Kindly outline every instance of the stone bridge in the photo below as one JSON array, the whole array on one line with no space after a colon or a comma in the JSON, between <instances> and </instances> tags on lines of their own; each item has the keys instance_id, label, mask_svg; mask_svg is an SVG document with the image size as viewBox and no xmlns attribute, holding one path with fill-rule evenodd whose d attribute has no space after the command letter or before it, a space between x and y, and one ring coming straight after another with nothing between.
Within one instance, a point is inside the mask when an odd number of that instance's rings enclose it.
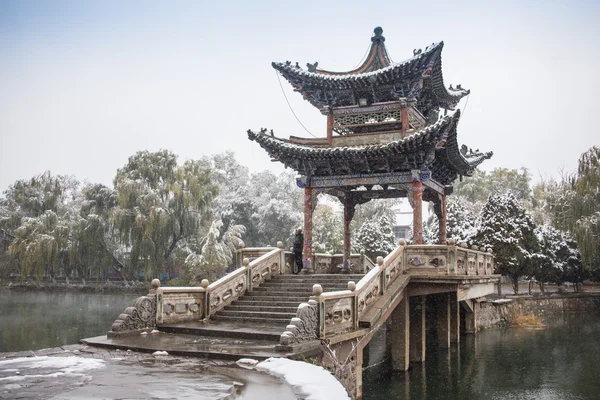
<instances>
[{"instance_id":1,"label":"stone bridge","mask_svg":"<svg viewBox=\"0 0 600 400\"><path fill-rule=\"evenodd\" d=\"M200 287L161 287L156 279L149 294L138 299L118 317L107 336L83 340L91 345L146 351L165 350L173 353L222 358L253 357L258 359L273 356L299 358L311 356L334 373L354 399L362 397L362 375L363 357L374 334L383 326L387 329L393 368L397 370L408 370L410 362L424 362L427 348L426 326L433 326L438 344L444 348L460 342L460 332L475 333L477 304L476 299L492 293L500 275L493 275L493 255L491 250L472 248L449 239L448 245L407 245L405 241L384 258L378 257L375 263L363 254L351 256L355 268L352 275L339 274L341 255L315 255L315 274L292 276L293 254L283 251L282 247L244 249L239 252L240 267L213 283L204 280ZM228 344L226 338L236 338L235 345ZM168 333L172 335L153 335L149 333Z\"/></svg>"}]
</instances>

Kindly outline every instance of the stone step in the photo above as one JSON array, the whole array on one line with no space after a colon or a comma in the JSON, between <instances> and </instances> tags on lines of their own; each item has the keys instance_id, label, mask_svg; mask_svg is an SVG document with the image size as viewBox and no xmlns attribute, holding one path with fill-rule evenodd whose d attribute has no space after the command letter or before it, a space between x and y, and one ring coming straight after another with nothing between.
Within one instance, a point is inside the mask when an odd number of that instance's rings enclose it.
<instances>
[{"instance_id":1,"label":"stone step","mask_svg":"<svg viewBox=\"0 0 600 400\"><path fill-rule=\"evenodd\" d=\"M255 288L254 287L253 292L261 292L286 291L300 293L307 293L312 294L313 288L312 286L273 286L263 287L261 284L261 287ZM335 286L327 285L322 287L324 292L330 292L343 290L347 290L347 285L341 286Z\"/></svg>"},{"instance_id":2,"label":"stone step","mask_svg":"<svg viewBox=\"0 0 600 400\"><path fill-rule=\"evenodd\" d=\"M256 323L277 324L281 325L282 329L281 333L284 331L286 326L290 323L290 318L277 318L255 317L248 316L246 317L242 317L226 315L222 315L218 313L210 318L219 321L224 321L247 322Z\"/></svg>"},{"instance_id":3,"label":"stone step","mask_svg":"<svg viewBox=\"0 0 600 400\"><path fill-rule=\"evenodd\" d=\"M275 275L271 278L274 280L282 279L299 280L329 280L334 280L359 279L365 275L363 274L305 274L284 274L280 275Z\"/></svg>"},{"instance_id":4,"label":"stone step","mask_svg":"<svg viewBox=\"0 0 600 400\"><path fill-rule=\"evenodd\" d=\"M347 284L348 281L358 282L363 276L354 277L346 276L343 278L320 278L288 277L273 277L269 282L278 283L282 282L293 283L316 284L323 284L334 283Z\"/></svg>"},{"instance_id":5,"label":"stone step","mask_svg":"<svg viewBox=\"0 0 600 400\"><path fill-rule=\"evenodd\" d=\"M286 282L266 282L268 283L263 283L258 287L252 289L255 290L265 290L275 288L283 288L286 290L293 290L297 289L306 290L312 290L313 284L306 283ZM326 284L321 284L322 288L326 291L343 290L347 289L347 283L324 283Z\"/></svg>"},{"instance_id":6,"label":"stone step","mask_svg":"<svg viewBox=\"0 0 600 400\"><path fill-rule=\"evenodd\" d=\"M303 297L307 299L311 295L312 291L288 291L281 288L274 288L273 290L263 291L253 291L245 294L244 297L266 297L264 296L273 297L277 297L282 299L286 299L294 298Z\"/></svg>"},{"instance_id":7,"label":"stone step","mask_svg":"<svg viewBox=\"0 0 600 400\"><path fill-rule=\"evenodd\" d=\"M273 294L269 292L250 292L252 293L245 294L239 301L247 300L252 301L268 301L273 303L284 302L295 302L298 304L305 302L308 302L310 295L309 293L305 293L302 295L297 296L285 295L281 295ZM282 292L286 294L288 292Z\"/></svg>"},{"instance_id":8,"label":"stone step","mask_svg":"<svg viewBox=\"0 0 600 400\"><path fill-rule=\"evenodd\" d=\"M244 304L240 305L230 305L225 308L226 311L246 311L276 313L291 313L295 315L298 305L290 307L272 306L265 302L265 305L248 305Z\"/></svg>"},{"instance_id":9,"label":"stone step","mask_svg":"<svg viewBox=\"0 0 600 400\"><path fill-rule=\"evenodd\" d=\"M272 312L248 311L243 311L223 309L217 313L219 316L223 316L238 317L242 319L248 317L269 318L273 318L277 319L282 318L290 319L296 316L295 310L290 312Z\"/></svg>"},{"instance_id":10,"label":"stone step","mask_svg":"<svg viewBox=\"0 0 600 400\"><path fill-rule=\"evenodd\" d=\"M286 301L283 299L279 301L265 300L264 301L259 298L250 299L242 297L242 298L233 302L230 306L249 306L272 307L280 307L289 308L291 307L296 308L300 303L306 301Z\"/></svg>"},{"instance_id":11,"label":"stone step","mask_svg":"<svg viewBox=\"0 0 600 400\"><path fill-rule=\"evenodd\" d=\"M205 323L200 321L163 325L158 328L160 331L175 334L187 334L202 337L229 338L244 339L263 340L273 342L279 342L281 333L285 330L285 326L289 325L289 320L283 326L282 321L278 320L274 322L262 321L258 324L246 322L234 318L227 322L227 317L222 321L219 320L218 315L211 316L211 322Z\"/></svg>"}]
</instances>

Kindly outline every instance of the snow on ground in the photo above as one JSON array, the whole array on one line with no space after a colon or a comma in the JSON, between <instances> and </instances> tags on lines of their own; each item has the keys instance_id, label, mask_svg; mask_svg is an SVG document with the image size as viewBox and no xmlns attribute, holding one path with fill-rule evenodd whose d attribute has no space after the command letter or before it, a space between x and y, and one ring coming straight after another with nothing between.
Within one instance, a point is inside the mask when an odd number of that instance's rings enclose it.
<instances>
[{"instance_id":1,"label":"snow on ground","mask_svg":"<svg viewBox=\"0 0 600 400\"><path fill-rule=\"evenodd\" d=\"M0 388L7 390L18 389L21 385L15 382L30 382L35 380L46 379L66 378L70 379L77 378L86 380L88 371L104 368L105 364L104 360L91 359L76 357L52 357L43 356L39 357L28 357L0 360Z\"/></svg>"},{"instance_id":2,"label":"snow on ground","mask_svg":"<svg viewBox=\"0 0 600 400\"><path fill-rule=\"evenodd\" d=\"M290 385L294 393L307 400L342 400L349 399L347 392L338 380L328 371L321 367L309 363L281 358L270 358L266 360L256 364L255 368L259 371L263 371L275 376L283 378L288 385ZM250 364L247 359L245 364Z\"/></svg>"}]
</instances>

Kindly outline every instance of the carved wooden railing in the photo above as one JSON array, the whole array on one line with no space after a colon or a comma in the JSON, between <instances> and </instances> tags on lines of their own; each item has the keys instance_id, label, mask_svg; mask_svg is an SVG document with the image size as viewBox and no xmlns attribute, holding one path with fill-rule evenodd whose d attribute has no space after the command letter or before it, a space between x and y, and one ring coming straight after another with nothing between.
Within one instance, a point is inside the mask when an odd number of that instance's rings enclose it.
<instances>
[{"instance_id":1,"label":"carved wooden railing","mask_svg":"<svg viewBox=\"0 0 600 400\"><path fill-rule=\"evenodd\" d=\"M322 287L317 284L313 286L313 295L309 304L304 303L300 306L297 315L281 336L281 345L288 345L310 338L324 339L359 328L359 322L372 305L385 293L400 275L420 276L443 275L463 275L467 276L478 275L492 276L493 272L493 255L491 250L481 250L475 247L469 248L463 244L457 246L455 240L449 240L449 245L408 245L401 239L400 245L384 258L378 256L376 265L357 283L349 281L347 290L323 293ZM306 311L310 309L315 309L318 317L317 330L313 336L304 334L303 336L296 335L299 326L313 326L314 322L302 320L308 315L314 315Z\"/></svg>"}]
</instances>

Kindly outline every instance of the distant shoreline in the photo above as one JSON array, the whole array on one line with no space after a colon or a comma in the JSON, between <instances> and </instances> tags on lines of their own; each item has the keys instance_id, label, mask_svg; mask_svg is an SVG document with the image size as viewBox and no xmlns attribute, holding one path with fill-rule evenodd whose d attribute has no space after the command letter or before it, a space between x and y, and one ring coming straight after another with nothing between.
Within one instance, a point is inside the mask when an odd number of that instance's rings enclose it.
<instances>
[{"instance_id":1,"label":"distant shoreline","mask_svg":"<svg viewBox=\"0 0 600 400\"><path fill-rule=\"evenodd\" d=\"M22 281L14 281L0 280L0 289L4 289L25 292L45 291L62 292L92 293L113 294L125 294L129 293L142 295L147 293L150 287L149 282L129 282L127 287L123 281L102 281L104 282L89 281L84 284L80 281L67 283L63 281L54 283L49 281L34 281L30 280Z\"/></svg>"}]
</instances>

